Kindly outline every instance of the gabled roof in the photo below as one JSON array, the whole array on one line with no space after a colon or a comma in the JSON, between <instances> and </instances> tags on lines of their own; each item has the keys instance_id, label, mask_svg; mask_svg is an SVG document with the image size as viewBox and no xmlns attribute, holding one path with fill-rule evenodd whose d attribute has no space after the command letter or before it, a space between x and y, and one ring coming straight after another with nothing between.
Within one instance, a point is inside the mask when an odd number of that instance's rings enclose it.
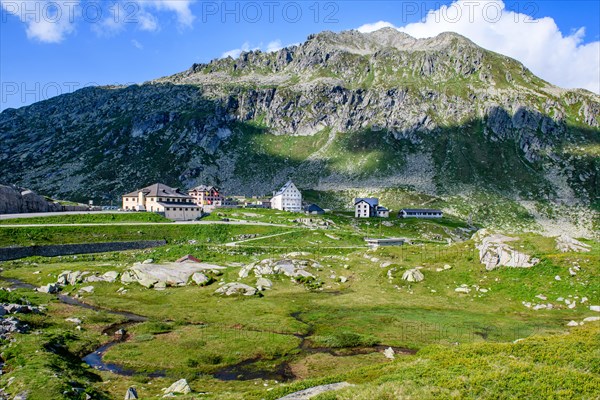
<instances>
[{"instance_id":1,"label":"gabled roof","mask_svg":"<svg viewBox=\"0 0 600 400\"><path fill-rule=\"evenodd\" d=\"M379 199L377 198L355 198L355 199L354 205L358 205L357 204L364 201L372 207L374 207L378 206Z\"/></svg>"},{"instance_id":2,"label":"gabled roof","mask_svg":"<svg viewBox=\"0 0 600 400\"><path fill-rule=\"evenodd\" d=\"M304 211L311 212L324 212L324 210L322 208L315 204L310 204L304 208Z\"/></svg>"},{"instance_id":3,"label":"gabled roof","mask_svg":"<svg viewBox=\"0 0 600 400\"><path fill-rule=\"evenodd\" d=\"M204 185L200 185L188 191L195 191L203 192L207 191L214 191L219 192L219 190L217 187L213 186Z\"/></svg>"},{"instance_id":4,"label":"gabled roof","mask_svg":"<svg viewBox=\"0 0 600 400\"><path fill-rule=\"evenodd\" d=\"M136 197L140 191L144 193L145 196L154 197L163 196L168 197L189 198L189 196L179 191L179 189L173 188L170 187L161 183L157 183L138 190L124 195L123 197Z\"/></svg>"},{"instance_id":5,"label":"gabled roof","mask_svg":"<svg viewBox=\"0 0 600 400\"><path fill-rule=\"evenodd\" d=\"M293 186L295 187L294 183L290 180L279 190L279 191L275 193L275 197L276 196L283 194L289 187Z\"/></svg>"},{"instance_id":6,"label":"gabled roof","mask_svg":"<svg viewBox=\"0 0 600 400\"><path fill-rule=\"evenodd\" d=\"M201 260L189 254L187 255L182 257L175 261L177 263L201 263Z\"/></svg>"},{"instance_id":7,"label":"gabled roof","mask_svg":"<svg viewBox=\"0 0 600 400\"><path fill-rule=\"evenodd\" d=\"M421 212L419 213L427 212L440 213L444 213L440 210L436 209L408 209L406 208L399 211L403 212L401 211L410 212Z\"/></svg>"},{"instance_id":8,"label":"gabled roof","mask_svg":"<svg viewBox=\"0 0 600 400\"><path fill-rule=\"evenodd\" d=\"M377 211L389 211L389 209L383 206L378 206L376 207Z\"/></svg>"}]
</instances>

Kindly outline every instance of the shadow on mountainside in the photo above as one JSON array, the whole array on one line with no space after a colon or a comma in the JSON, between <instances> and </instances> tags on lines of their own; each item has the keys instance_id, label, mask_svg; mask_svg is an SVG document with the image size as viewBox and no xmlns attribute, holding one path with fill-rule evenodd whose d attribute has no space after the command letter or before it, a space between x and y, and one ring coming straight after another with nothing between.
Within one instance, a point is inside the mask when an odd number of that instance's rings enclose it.
<instances>
[{"instance_id":1,"label":"shadow on mountainside","mask_svg":"<svg viewBox=\"0 0 600 400\"><path fill-rule=\"evenodd\" d=\"M522 108L512 115L501 107L491 107L484 118L468 120L456 125L441 125L433 129L417 126L412 130L368 128L353 132L336 132L327 127L312 136L273 135L252 108L246 108L243 98L225 97L220 100L209 99L200 87L189 85L155 84L120 88L88 88L16 110L10 109L0 114L0 175L5 181L73 200L119 201L122 194L157 181L180 188L202 183L220 184L227 193L268 194L292 177L303 188L314 188L324 181L340 188L367 186L407 187L444 194L458 194L469 188L525 199L569 200L569 196L598 204L600 196L600 160L596 155L600 140L600 130L559 123L538 112ZM320 157L309 157L318 151ZM429 186L418 186L424 180Z\"/></svg>"}]
</instances>

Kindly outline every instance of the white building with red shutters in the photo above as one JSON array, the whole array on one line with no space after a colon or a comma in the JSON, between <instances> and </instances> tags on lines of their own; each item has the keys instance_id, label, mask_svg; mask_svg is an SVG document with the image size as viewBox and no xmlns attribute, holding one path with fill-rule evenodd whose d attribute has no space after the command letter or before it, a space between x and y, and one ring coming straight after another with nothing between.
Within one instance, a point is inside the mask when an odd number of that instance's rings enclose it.
<instances>
[{"instance_id":1,"label":"white building with red shutters","mask_svg":"<svg viewBox=\"0 0 600 400\"><path fill-rule=\"evenodd\" d=\"M204 210L222 206L225 199L221 194L219 188L212 186L200 185L188 191L189 196L194 198L197 205L201 206Z\"/></svg>"}]
</instances>

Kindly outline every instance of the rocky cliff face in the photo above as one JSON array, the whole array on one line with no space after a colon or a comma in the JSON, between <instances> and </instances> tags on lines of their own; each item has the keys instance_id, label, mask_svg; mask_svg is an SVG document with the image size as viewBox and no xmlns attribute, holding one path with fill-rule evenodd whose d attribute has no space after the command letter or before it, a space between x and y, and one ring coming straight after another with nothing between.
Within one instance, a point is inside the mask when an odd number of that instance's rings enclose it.
<instances>
[{"instance_id":1,"label":"rocky cliff face","mask_svg":"<svg viewBox=\"0 0 600 400\"><path fill-rule=\"evenodd\" d=\"M0 185L0 214L29 213L68 211L79 211L88 210L88 207L81 205L82 206L70 205L72 206L63 205L57 202L47 200L45 197L41 196L30 190L13 186Z\"/></svg>"},{"instance_id":2,"label":"rocky cliff face","mask_svg":"<svg viewBox=\"0 0 600 400\"><path fill-rule=\"evenodd\" d=\"M231 193L268 193L291 176L304 188L339 189L354 187L406 187L432 194L456 194L476 188L514 198L555 200L569 204L592 204L600 198L600 166L598 144L600 140L600 97L584 90L567 91L543 82L515 60L482 49L460 35L447 33L421 41L389 28L367 34L352 31L339 33L326 32L311 36L305 43L272 53L251 52L194 66L187 71L138 86L89 88L16 110L7 110L0 114L0 175L6 180L64 197L108 199L157 180L176 186L190 186L200 183L218 184Z\"/></svg>"}]
</instances>

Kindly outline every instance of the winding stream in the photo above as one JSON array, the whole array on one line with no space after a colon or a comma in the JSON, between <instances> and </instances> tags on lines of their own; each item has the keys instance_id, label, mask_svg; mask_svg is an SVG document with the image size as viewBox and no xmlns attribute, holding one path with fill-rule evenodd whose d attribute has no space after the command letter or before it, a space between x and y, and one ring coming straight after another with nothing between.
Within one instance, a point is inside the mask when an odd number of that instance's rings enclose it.
<instances>
[{"instance_id":1,"label":"winding stream","mask_svg":"<svg viewBox=\"0 0 600 400\"><path fill-rule=\"evenodd\" d=\"M125 330L139 323L149 321L148 317L128 312L112 310L88 304L65 294L59 294L55 297L61 302L65 304L99 312L104 312L123 317L126 321L111 325L104 329L102 333L113 337L113 340L100 346L82 358L83 362L97 370L111 372L118 375L129 376L141 374L150 378L163 377L168 374L164 371L158 371L147 373L141 373L135 370L129 369L117 364L108 363L103 360L104 354L113 346L127 340L128 334L116 335L117 331L121 329ZM236 364L224 367L212 374L214 378L224 381L262 379L267 380L290 381L296 378L293 373L288 362L283 360L274 370L255 367L258 362L264 360L258 357L242 361ZM314 327L300 318L303 312L294 312L290 316L308 328L305 334L288 334L296 337L301 340L298 349L303 354L326 353L336 357L344 357L381 352L387 348L392 347L397 355L415 354L415 350L384 345L379 345L364 347L348 348L312 347L309 338L314 332ZM35 286L19 280L0 276L0 280L9 282L12 289L21 289L36 290Z\"/></svg>"}]
</instances>

